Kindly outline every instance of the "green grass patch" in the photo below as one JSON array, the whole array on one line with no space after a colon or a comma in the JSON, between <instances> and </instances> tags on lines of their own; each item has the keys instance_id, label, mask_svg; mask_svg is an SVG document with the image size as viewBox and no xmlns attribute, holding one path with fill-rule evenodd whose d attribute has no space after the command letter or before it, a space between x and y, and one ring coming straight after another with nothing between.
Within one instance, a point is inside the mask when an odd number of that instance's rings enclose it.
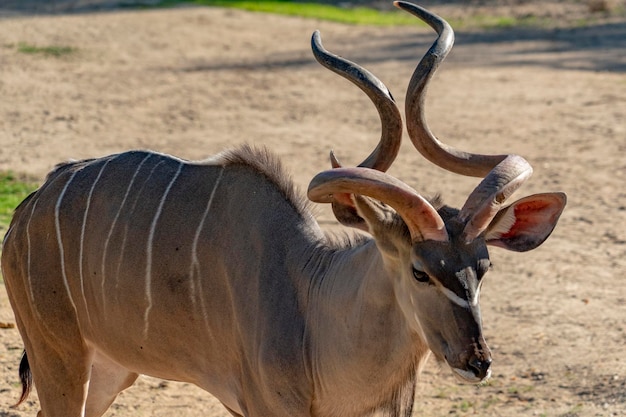
<instances>
[{"instance_id":1,"label":"green grass patch","mask_svg":"<svg viewBox=\"0 0 626 417\"><path fill-rule=\"evenodd\" d=\"M28 195L38 187L38 184L32 179L22 176L17 175L9 171L0 171L0 242L8 228L15 209ZM3 278L0 273L0 284L3 283Z\"/></svg>"},{"instance_id":2,"label":"green grass patch","mask_svg":"<svg viewBox=\"0 0 626 417\"><path fill-rule=\"evenodd\" d=\"M249 11L271 13L317 19L357 25L392 26L426 26L419 19L401 10L383 11L364 6L346 7L324 3L286 0L261 0L257 1L239 0L163 0L156 4L156 7L172 7L182 4L205 6L230 7ZM456 29L506 29L514 27L543 27L550 26L555 23L548 19L531 16L518 17L483 14L479 15L469 15L459 19L448 19L449 23Z\"/></svg>"},{"instance_id":3,"label":"green grass patch","mask_svg":"<svg viewBox=\"0 0 626 417\"><path fill-rule=\"evenodd\" d=\"M33 180L23 176L19 176L11 172L0 172L0 231L3 235L7 230L13 214L14 210L24 198L37 188L38 184Z\"/></svg>"},{"instance_id":4,"label":"green grass patch","mask_svg":"<svg viewBox=\"0 0 626 417\"><path fill-rule=\"evenodd\" d=\"M157 5L163 7L169 7L181 4L190 4L207 6L230 7L250 11L271 13L324 20L350 24L385 26L397 26L418 25L422 24L418 19L407 13L399 10L387 11L382 11L366 7L343 7L311 2L295 2L287 0L257 1L231 0L163 0Z\"/></svg>"},{"instance_id":5,"label":"green grass patch","mask_svg":"<svg viewBox=\"0 0 626 417\"><path fill-rule=\"evenodd\" d=\"M22 42L17 45L17 51L21 53L35 55L41 55L53 57L62 57L74 54L77 50L76 48L68 46L53 45L49 46L39 46Z\"/></svg>"}]
</instances>

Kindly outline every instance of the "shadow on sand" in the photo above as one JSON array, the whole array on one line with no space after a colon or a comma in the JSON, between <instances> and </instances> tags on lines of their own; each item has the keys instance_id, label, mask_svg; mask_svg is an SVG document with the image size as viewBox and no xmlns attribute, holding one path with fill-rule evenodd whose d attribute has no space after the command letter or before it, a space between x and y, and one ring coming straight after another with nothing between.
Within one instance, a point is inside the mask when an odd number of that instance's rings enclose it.
<instances>
[{"instance_id":1,"label":"shadow on sand","mask_svg":"<svg viewBox=\"0 0 626 417\"><path fill-rule=\"evenodd\" d=\"M540 66L562 69L617 72L626 72L626 19L616 22L564 29L550 28L519 28L478 31L456 31L456 44L463 48L455 48L447 60L469 66L516 66L523 65ZM0 5L0 18L24 16L94 12L105 12L123 8L154 5L158 0L1 0ZM350 58L364 65L389 60L414 60L433 41L433 34L423 31L408 35L391 34L386 39L353 51ZM292 56L271 56L261 62L249 62L241 64L217 63L195 66L183 70L190 71L208 71L220 69L283 67L292 67L313 64L312 59Z\"/></svg>"}]
</instances>

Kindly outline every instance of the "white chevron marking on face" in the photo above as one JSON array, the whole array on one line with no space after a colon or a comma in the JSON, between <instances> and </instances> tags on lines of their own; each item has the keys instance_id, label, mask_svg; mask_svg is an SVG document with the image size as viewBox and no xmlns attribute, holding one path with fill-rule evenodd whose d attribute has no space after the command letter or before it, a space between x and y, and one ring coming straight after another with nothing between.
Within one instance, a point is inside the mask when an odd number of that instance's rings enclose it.
<instances>
[{"instance_id":1,"label":"white chevron marking on face","mask_svg":"<svg viewBox=\"0 0 626 417\"><path fill-rule=\"evenodd\" d=\"M454 303L458 305L463 308L469 309L470 307L470 303L457 295L452 291L445 287L441 286L439 289L444 295Z\"/></svg>"}]
</instances>

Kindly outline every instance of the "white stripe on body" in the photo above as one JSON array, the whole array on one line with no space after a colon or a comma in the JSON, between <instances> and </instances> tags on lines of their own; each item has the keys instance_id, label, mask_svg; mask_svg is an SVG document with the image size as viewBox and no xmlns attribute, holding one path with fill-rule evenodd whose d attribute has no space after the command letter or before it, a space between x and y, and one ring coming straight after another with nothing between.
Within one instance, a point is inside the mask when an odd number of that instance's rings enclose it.
<instances>
[{"instance_id":1,"label":"white stripe on body","mask_svg":"<svg viewBox=\"0 0 626 417\"><path fill-rule=\"evenodd\" d=\"M115 285L116 291L119 286L119 278L123 260L123 255L126 244L128 232L128 223L125 224L124 231L124 235L121 243L118 249L120 256L118 260L115 279L116 280ZM149 174L145 180L137 194L132 206L129 211L132 215L136 207L139 200L139 196L143 190L145 186L150 180L155 170L166 160L162 159L153 166Z\"/></svg>"},{"instance_id":2,"label":"white stripe on body","mask_svg":"<svg viewBox=\"0 0 626 417\"><path fill-rule=\"evenodd\" d=\"M31 249L30 228L30 224L35 210L38 202L39 196L36 196L32 203L31 213L26 226L27 250L27 276L32 305L35 305L35 299L32 282L31 271ZM35 313L39 318L40 320L42 319L37 309L34 309Z\"/></svg>"},{"instance_id":3,"label":"white stripe on body","mask_svg":"<svg viewBox=\"0 0 626 417\"><path fill-rule=\"evenodd\" d=\"M104 170L108 164L112 160L108 159L103 165L100 170L89 191L86 205L85 210L83 217L83 221L81 229L80 241L79 256L79 269L80 285L81 293L85 307L87 317L87 321L91 324L91 320L89 311L89 307L86 298L84 288L83 258L84 246L84 238L86 226L86 223L91 203L91 199L95 188Z\"/></svg>"},{"instance_id":4,"label":"white stripe on body","mask_svg":"<svg viewBox=\"0 0 626 417\"><path fill-rule=\"evenodd\" d=\"M0 253L4 247L4 245L9 236L13 230L14 226L12 225L11 224L9 228L7 231L4 236L2 244L2 249L0 249Z\"/></svg>"},{"instance_id":5,"label":"white stripe on body","mask_svg":"<svg viewBox=\"0 0 626 417\"><path fill-rule=\"evenodd\" d=\"M179 162L178 170L171 180L166 188L157 208L155 215L152 221L148 238L146 252L146 296L148 303L148 305L144 313L144 329L143 333L144 339L147 339L149 328L149 315L152 308L152 247L157 223L166 199L175 181L182 170L184 163Z\"/></svg>"},{"instance_id":6,"label":"white stripe on body","mask_svg":"<svg viewBox=\"0 0 626 417\"><path fill-rule=\"evenodd\" d=\"M104 315L106 308L105 286L106 276L106 259L108 247L113 232L123 208L124 208L127 198L139 172L144 164L153 154L148 154L140 163L134 173L129 183L122 201L109 229L103 248L102 254L101 273L102 277L101 284L102 310Z\"/></svg>"},{"instance_id":7,"label":"white stripe on body","mask_svg":"<svg viewBox=\"0 0 626 417\"><path fill-rule=\"evenodd\" d=\"M222 167L211 194L201 220L195 233L192 245L192 260L189 273L190 277L190 286L191 298L194 309L196 308L196 298L199 298L201 312L207 328L210 328L208 320L208 314L205 303L204 303L200 270L200 265L197 254L197 248L201 232L203 228L220 182L224 172L224 167ZM193 279L197 279L197 286L196 286Z\"/></svg>"},{"instance_id":8,"label":"white stripe on body","mask_svg":"<svg viewBox=\"0 0 626 417\"><path fill-rule=\"evenodd\" d=\"M62 200L65 194L70 183L71 183L78 171L79 170L75 170L72 174L64 186L57 200L55 207L55 224L57 241L59 248L61 264L61 271L63 282L66 288L70 302L75 311L77 311L75 302L72 298L66 272L66 268L64 256L64 250L61 233L60 226L60 222L59 213Z\"/></svg>"}]
</instances>

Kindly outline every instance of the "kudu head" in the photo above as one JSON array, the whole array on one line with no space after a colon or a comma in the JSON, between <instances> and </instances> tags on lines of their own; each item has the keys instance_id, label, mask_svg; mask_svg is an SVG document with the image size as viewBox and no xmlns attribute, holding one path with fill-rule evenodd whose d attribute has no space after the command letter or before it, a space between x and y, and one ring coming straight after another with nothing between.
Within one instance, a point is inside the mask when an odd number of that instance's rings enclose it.
<instances>
[{"instance_id":1,"label":"kudu head","mask_svg":"<svg viewBox=\"0 0 626 417\"><path fill-rule=\"evenodd\" d=\"M434 164L455 173L483 178L460 210L432 204L403 182L385 173L397 155L402 137L402 118L389 91L375 76L359 66L324 50L318 32L314 33L312 43L314 54L321 64L350 80L367 93L377 107L382 123L382 137L375 151L356 168L343 168L331 152L332 169L318 174L309 185L308 196L312 201L332 204L335 215L342 224L368 231L375 239L387 268L397 276L396 294L398 302L409 324L427 343L437 358L446 361L459 377L468 382L481 382L490 376L491 354L483 337L479 295L483 277L490 266L487 245L497 246L514 251L526 251L536 248L550 235L566 203L564 193L550 193L531 195L504 207L504 201L532 174L532 168L522 157L514 155L483 155L461 152L438 141L426 125L423 108L426 87L435 71L452 47L454 36L452 29L443 19L411 3L396 1L396 6L417 16L437 31L438 37L419 63L412 77L407 91L405 112L409 137L419 152Z\"/></svg>"}]
</instances>

